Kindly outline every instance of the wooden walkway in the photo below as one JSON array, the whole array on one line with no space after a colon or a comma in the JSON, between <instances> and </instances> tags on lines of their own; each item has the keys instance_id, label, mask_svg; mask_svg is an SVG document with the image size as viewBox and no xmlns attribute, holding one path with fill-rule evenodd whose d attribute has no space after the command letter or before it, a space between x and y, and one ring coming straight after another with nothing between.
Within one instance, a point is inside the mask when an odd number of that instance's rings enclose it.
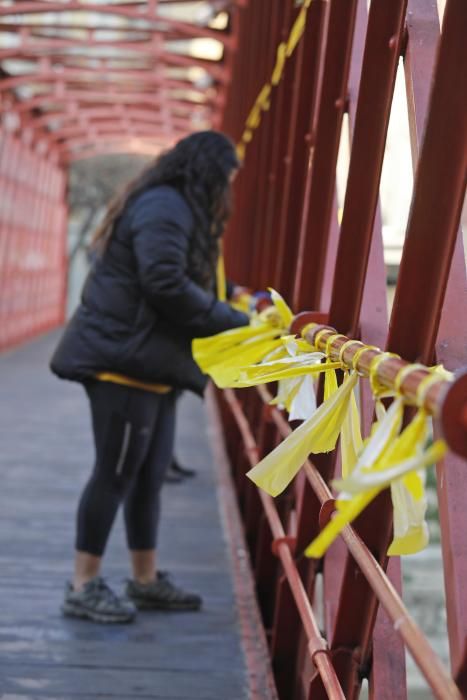
<instances>
[{"instance_id":1,"label":"wooden walkway","mask_svg":"<svg viewBox=\"0 0 467 700\"><path fill-rule=\"evenodd\" d=\"M202 613L140 613L136 624L124 626L99 626L88 622L63 619L59 611L64 581L71 575L75 506L93 460L87 403L81 386L55 380L46 367L57 336L53 334L0 357L0 479L0 697L4 700L88 700L99 698L186 700L243 700L247 698L273 698L261 635L257 627L257 611L251 595L251 585L245 569L239 582L238 558L230 556L233 547L241 554L241 536L225 525L232 520L232 504L226 508L224 497L219 504L215 494L226 493L225 480L216 476L207 436L205 407L196 397L185 397L181 403L177 449L180 458L200 471L194 480L164 487L160 556L161 567L170 570L178 582L202 594L206 602ZM104 573L115 588L121 588L128 571L121 520L113 532L106 559Z\"/></svg>"}]
</instances>

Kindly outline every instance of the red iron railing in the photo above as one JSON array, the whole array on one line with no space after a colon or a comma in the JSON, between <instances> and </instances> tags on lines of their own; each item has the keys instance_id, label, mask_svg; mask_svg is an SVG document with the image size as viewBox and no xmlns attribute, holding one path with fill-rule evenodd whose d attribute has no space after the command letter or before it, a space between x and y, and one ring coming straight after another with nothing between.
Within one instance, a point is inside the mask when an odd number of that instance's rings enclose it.
<instances>
[{"instance_id":1,"label":"red iron railing","mask_svg":"<svg viewBox=\"0 0 467 700\"><path fill-rule=\"evenodd\" d=\"M372 1L342 0L312 0L300 45L286 63L282 78L261 115L261 123L246 140L246 159L237 185L236 214L225 245L229 276L254 288L275 287L291 302L296 313L312 309L306 319L333 326L338 332L399 354L405 362L442 363L453 372L466 364L467 318L466 278L460 219L465 190L467 159L467 43L467 6L463 0L447 0L441 34L437 3L431 0ZM453 450L437 469L451 664L451 677L409 614L402 600L400 561L386 556L392 530L392 509L388 493L381 494L319 562L304 559L303 551L333 512L333 497L328 484L339 466L339 453L313 455L286 494L275 500L260 493L245 477L245 472L291 431L281 411L268 405L268 390L224 391L219 404L249 547L280 698L358 697L363 677L369 679L370 698L407 698L404 646L409 649L436 698L459 698L467 695L467 608L462 591L467 571L467 549L462 537L466 524L467 389L462 378L435 422L435 433L442 431ZM388 325L381 217L378 196L395 81L400 57L403 61L415 183L392 314ZM223 128L240 140L249 111L274 67L277 45L286 40L301 3L259 0L238 11L239 47ZM351 152L341 223L337 219L336 168L344 113L348 115ZM373 417L374 399L363 381L360 398L361 417L367 435ZM321 607L324 611L323 630L317 628L317 575L322 577ZM406 390L413 391L421 377L409 375ZM380 368L390 382L391 362ZM241 437L245 450L237 449Z\"/></svg>"},{"instance_id":2,"label":"red iron railing","mask_svg":"<svg viewBox=\"0 0 467 700\"><path fill-rule=\"evenodd\" d=\"M10 347L57 325L64 320L65 308L67 266L66 234L67 228L67 214L65 202L66 174L52 154L45 156L36 148L31 147L26 130L24 137L15 137L6 129L0 129L0 350Z\"/></svg>"}]
</instances>

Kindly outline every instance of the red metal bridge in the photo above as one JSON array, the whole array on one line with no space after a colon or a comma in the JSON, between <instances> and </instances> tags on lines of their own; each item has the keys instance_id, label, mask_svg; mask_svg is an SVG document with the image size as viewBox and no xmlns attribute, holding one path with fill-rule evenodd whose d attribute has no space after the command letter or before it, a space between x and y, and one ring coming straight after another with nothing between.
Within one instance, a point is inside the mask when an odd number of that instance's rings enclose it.
<instances>
[{"instance_id":1,"label":"red metal bridge","mask_svg":"<svg viewBox=\"0 0 467 700\"><path fill-rule=\"evenodd\" d=\"M244 161L236 186L236 210L226 238L225 257L229 276L254 289L276 288L289 303L295 316L291 331L299 333L311 322L305 340L408 398L418 396L423 382L424 407L433 418L434 436L445 439L449 452L435 465L450 659L449 667L436 655L404 602L399 558L386 556L392 536L392 508L388 490L380 494L319 561L302 556L306 546L324 528L336 506L330 479L340 471L340 451L312 455L287 491L275 500L255 487L244 475L292 431L282 410L270 405L270 387L209 392L209 416L220 473L218 488L230 526L239 629L243 637L247 683L242 689L227 672L228 659L216 661L217 686L203 685L201 672L175 695L176 674L151 692L130 684L115 691L115 697L200 698L278 698L282 700L359 697L363 680L368 682L368 696L377 700L407 698L405 651L414 659L425 680L428 696L444 699L467 697L467 376L467 289L462 224L467 168L467 4L465 0L169 0L93 2L82 0L0 0L0 346L4 387L14 394L23 375L34 388L43 340L17 350L19 345L61 325L65 318L67 266L67 176L72 162L109 153L155 154L192 130L217 127L234 137ZM410 138L410 204L392 306L389 319L380 190L396 81L403 86L403 107ZM4 697L76 697L81 683L45 691L31 669L23 689L0 679ZM368 436L375 408L370 382L361 380L359 403L364 436ZM428 368L438 363L455 374L445 385L426 384ZM3 614L0 618L0 667L4 677L11 659L1 642ZM247 591L252 570L263 628L256 623L256 604ZM86 688L81 697L114 696L114 690ZM402 162L388 171L395 182L404 175ZM231 631L227 622L219 617L219 640ZM15 412L11 432L21 418L17 400L9 408ZM369 346L366 358L349 341ZM243 519L243 534L236 529L238 511ZM138 678L137 656L129 664ZM94 657L106 654L97 644ZM249 547L248 567L242 547Z\"/></svg>"}]
</instances>

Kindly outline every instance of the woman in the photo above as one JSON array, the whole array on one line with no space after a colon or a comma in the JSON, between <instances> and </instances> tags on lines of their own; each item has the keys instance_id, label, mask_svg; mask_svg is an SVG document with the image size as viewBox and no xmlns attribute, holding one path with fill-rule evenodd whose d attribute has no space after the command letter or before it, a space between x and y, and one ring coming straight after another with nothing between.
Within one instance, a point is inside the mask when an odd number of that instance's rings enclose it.
<instances>
[{"instance_id":1,"label":"woman","mask_svg":"<svg viewBox=\"0 0 467 700\"><path fill-rule=\"evenodd\" d=\"M230 212L231 181L239 165L233 144L223 135L212 130L193 134L162 155L112 203L92 242L98 255L83 291L81 304L72 318L51 361L51 368L59 377L83 383L90 401L96 453L96 465L81 497L78 510L74 580L66 588L63 614L104 622L129 622L135 617L135 607L165 609L199 609L201 597L183 591L156 568L156 542L159 513L159 492L173 453L175 401L178 390L189 389L202 396L206 380L191 356L192 338L206 336L248 323L248 317L215 298L215 274L220 239ZM125 526L134 578L127 583L125 599L117 596L100 576L101 560L120 503L124 504Z\"/></svg>"}]
</instances>

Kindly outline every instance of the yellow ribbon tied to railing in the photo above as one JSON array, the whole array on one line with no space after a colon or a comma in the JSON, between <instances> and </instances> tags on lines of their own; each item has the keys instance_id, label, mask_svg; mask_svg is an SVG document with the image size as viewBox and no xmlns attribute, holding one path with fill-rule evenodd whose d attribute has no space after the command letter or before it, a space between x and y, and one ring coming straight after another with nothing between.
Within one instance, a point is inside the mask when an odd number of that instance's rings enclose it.
<instances>
[{"instance_id":1,"label":"yellow ribbon tied to railing","mask_svg":"<svg viewBox=\"0 0 467 700\"><path fill-rule=\"evenodd\" d=\"M275 87L279 84L283 76L287 60L292 56L298 45L304 33L306 25L308 10L311 5L312 0L304 0L303 5L298 14L292 26L287 40L280 43L277 48L275 64L270 79L264 84L257 97L250 111L245 123L245 127L239 143L237 145L237 153L240 160L245 158L247 144L251 142L255 131L260 125L262 112L269 110L272 92Z\"/></svg>"},{"instance_id":2,"label":"yellow ribbon tied to railing","mask_svg":"<svg viewBox=\"0 0 467 700\"><path fill-rule=\"evenodd\" d=\"M446 446L443 440L438 440L429 447L425 447L429 430L429 417L421 407L412 421L400 433L404 408L404 399L397 396L386 413L382 404L377 404L378 422L374 425L371 436L366 442L353 470L341 480L334 480L333 485L339 492L336 502L336 513L324 529L308 547L305 552L308 557L320 558L344 528L356 518L383 489L390 487L394 511L394 539L388 550L389 555L411 554L423 549L428 541L428 529L425 521L426 501L424 486L423 470L439 460L445 454Z\"/></svg>"},{"instance_id":3,"label":"yellow ribbon tied to railing","mask_svg":"<svg viewBox=\"0 0 467 700\"><path fill-rule=\"evenodd\" d=\"M302 376L287 378L279 378L277 394L269 403L289 412L289 421L306 420L314 413L317 407L313 374L306 374ZM284 345L282 350L276 351L275 356L281 354L275 359L290 358L289 362L301 363L305 366L312 364L320 364L325 355L319 352L309 352L314 349L303 339L291 335L282 337Z\"/></svg>"},{"instance_id":4,"label":"yellow ribbon tied to railing","mask_svg":"<svg viewBox=\"0 0 467 700\"><path fill-rule=\"evenodd\" d=\"M343 477L349 476L353 471L358 459L358 457L362 450L363 443L361 433L360 416L355 395L355 389L353 389L350 395L348 409L342 425L340 441L342 472Z\"/></svg>"},{"instance_id":5,"label":"yellow ribbon tied to railing","mask_svg":"<svg viewBox=\"0 0 467 700\"><path fill-rule=\"evenodd\" d=\"M310 350L310 345L307 352L301 348L303 341L299 340L291 340L289 334L281 337L275 337L270 346L271 352L266 354L260 359L247 354L243 349L241 353L235 352L230 362L224 355L219 363L209 369L208 373L219 388L244 388L277 381L287 381L296 378L300 378L300 383L308 375L336 369L341 367L341 362L321 362L325 355ZM291 311L280 295L272 289L271 294L275 311L279 315L281 328L291 323L292 319ZM298 382L292 386L288 385L280 387L283 394L289 390L293 396L289 397L292 402L301 388ZM296 346L296 352L290 351L292 346Z\"/></svg>"},{"instance_id":6,"label":"yellow ribbon tied to railing","mask_svg":"<svg viewBox=\"0 0 467 700\"><path fill-rule=\"evenodd\" d=\"M310 453L316 453L329 452L335 448L348 408L351 393L358 380L357 372L353 372L345 378L341 386L324 401L309 419L295 430L276 448L247 473L248 477L258 486L274 497L279 495L289 484L296 475L308 457Z\"/></svg>"},{"instance_id":7,"label":"yellow ribbon tied to railing","mask_svg":"<svg viewBox=\"0 0 467 700\"><path fill-rule=\"evenodd\" d=\"M428 446L431 419L423 407L426 394L434 383L452 378L452 374L440 366L431 368L430 373L420 384L415 404L419 408L413 420L402 430L406 401L401 392L402 381L413 371L427 368L419 364L406 365L399 373L390 392L381 382L377 372L381 363L393 357L393 353L378 353L371 364L369 374L370 386L375 398L376 421L367 440L362 439L358 406L355 391L358 384L357 357L372 346L363 346L355 355L351 372L343 363L343 353L350 340L341 346L338 361L329 360L331 344L340 334L327 337L325 352L319 352L304 339L288 334L294 316L286 302L275 290L270 289L272 306L258 314L254 314L248 327L231 330L212 337L193 340L193 353L201 369L210 375L219 387L243 388L278 381L278 395L270 402L289 411L289 420L304 420L284 441L246 474L253 482L272 496L277 496L290 484L310 454L334 450L340 435L342 478L332 483L337 492L336 511L331 520L305 551L308 557L320 558L343 530L363 511L382 490L389 487L394 511L394 537L388 551L389 555L411 554L423 549L428 544L428 529L426 521L425 469L444 457L447 448L443 439ZM324 371L324 402L317 409L313 378ZM343 383L338 385L336 369L343 369ZM387 412L381 398L394 398ZM319 345L319 332L315 338L315 346Z\"/></svg>"},{"instance_id":8,"label":"yellow ribbon tied to railing","mask_svg":"<svg viewBox=\"0 0 467 700\"><path fill-rule=\"evenodd\" d=\"M270 290L273 305L260 313L255 313L250 320L250 325L226 331L209 337L193 339L192 350L193 356L202 371L210 375L219 386L229 386L235 368L260 362L269 353L282 345L281 336L288 333L288 329L293 318L293 313L279 293L274 290Z\"/></svg>"}]
</instances>

